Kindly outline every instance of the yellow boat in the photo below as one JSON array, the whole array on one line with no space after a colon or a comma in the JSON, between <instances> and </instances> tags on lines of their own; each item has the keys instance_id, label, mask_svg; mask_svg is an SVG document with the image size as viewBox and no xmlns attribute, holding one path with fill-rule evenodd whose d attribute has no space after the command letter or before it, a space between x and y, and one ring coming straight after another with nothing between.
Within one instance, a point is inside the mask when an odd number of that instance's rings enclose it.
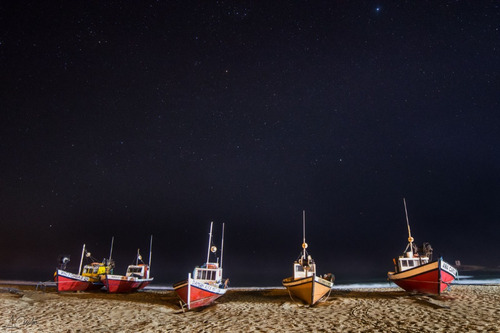
<instances>
[{"instance_id":1,"label":"yellow boat","mask_svg":"<svg viewBox=\"0 0 500 333\"><path fill-rule=\"evenodd\" d=\"M89 278L91 284L87 290L96 290L102 288L104 285L103 278L104 280L107 274L113 274L113 271L115 264L111 257L113 247L114 237L112 237L111 249L110 252L109 259L104 258L102 262L96 262L94 257L93 259L90 252L85 251L85 256L93 261L89 264L84 265L81 275Z\"/></svg>"},{"instance_id":2,"label":"yellow boat","mask_svg":"<svg viewBox=\"0 0 500 333\"><path fill-rule=\"evenodd\" d=\"M305 210L303 213L303 238L302 251L299 257L293 264L293 276L284 279L282 283L288 290L293 300L294 296L309 305L312 306L321 301L327 299L333 286L334 276L330 273L326 274L323 276L318 276L316 272L316 265L311 256L307 253L306 249L308 246L305 240Z\"/></svg>"},{"instance_id":3,"label":"yellow boat","mask_svg":"<svg viewBox=\"0 0 500 333\"><path fill-rule=\"evenodd\" d=\"M83 270L82 275L88 277L93 283L97 283L101 282L101 278L107 274L113 274L114 262L104 259L103 262L93 262L87 265L85 265Z\"/></svg>"}]
</instances>

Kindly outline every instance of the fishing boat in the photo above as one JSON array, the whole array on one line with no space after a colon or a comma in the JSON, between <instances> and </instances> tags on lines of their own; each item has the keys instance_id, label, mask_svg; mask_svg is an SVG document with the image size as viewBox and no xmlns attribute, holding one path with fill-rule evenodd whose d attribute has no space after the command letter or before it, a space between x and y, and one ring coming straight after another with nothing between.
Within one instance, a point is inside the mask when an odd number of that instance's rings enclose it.
<instances>
[{"instance_id":1,"label":"fishing boat","mask_svg":"<svg viewBox=\"0 0 500 333\"><path fill-rule=\"evenodd\" d=\"M107 274L103 275L102 280L108 292L113 293L128 293L140 290L144 288L152 282L154 278L150 278L152 236L151 237L150 244L149 263L145 264L142 260L142 256L140 254L140 250L138 249L136 257L136 261L134 265L129 265L125 275L119 275Z\"/></svg>"},{"instance_id":2,"label":"fishing boat","mask_svg":"<svg viewBox=\"0 0 500 333\"><path fill-rule=\"evenodd\" d=\"M394 272L388 272L388 279L406 291L439 295L446 290L458 275L458 271L453 267L441 258L432 262L432 253L433 249L429 243L424 243L420 250L414 243L414 239L411 235L406 203L405 199L403 199L408 231L408 243L402 255L393 259L394 265Z\"/></svg>"},{"instance_id":3,"label":"fishing boat","mask_svg":"<svg viewBox=\"0 0 500 333\"><path fill-rule=\"evenodd\" d=\"M92 284L89 278L80 274L84 255L85 251L85 244L83 244L80 266L77 274L71 273L66 271L66 267L70 260L69 256L64 256L60 258L59 262L59 266L56 271L55 276L55 280L58 292L73 291L83 291L88 289Z\"/></svg>"},{"instance_id":4,"label":"fishing boat","mask_svg":"<svg viewBox=\"0 0 500 333\"><path fill-rule=\"evenodd\" d=\"M104 258L102 262L97 262L96 259L91 256L91 253L86 251L85 257L90 259L92 263L84 265L81 275L85 277L88 277L91 282L89 286L85 291L97 290L101 289L104 285L101 278L107 274L112 274L114 267L114 262L112 259L112 254L114 239L112 236L109 259Z\"/></svg>"},{"instance_id":5,"label":"fishing boat","mask_svg":"<svg viewBox=\"0 0 500 333\"><path fill-rule=\"evenodd\" d=\"M83 244L81 258L78 273L76 274L65 271L66 265L70 261L69 257L64 256L60 259L60 263L55 275L57 284L58 291L88 291L101 289L104 285L101 280L101 277L106 274L112 273L115 264L111 258L111 251L110 254L110 259L105 259L101 262L95 262L96 261L87 250L85 244ZM93 261L92 263L84 265L82 271L82 267L84 258ZM111 250L113 245L113 240L112 238Z\"/></svg>"},{"instance_id":6,"label":"fishing boat","mask_svg":"<svg viewBox=\"0 0 500 333\"><path fill-rule=\"evenodd\" d=\"M101 278L107 274L112 274L114 266L114 262L105 258L102 262L98 262L94 261L92 263L85 265L82 272L82 276L90 278L91 284L86 290L88 291L101 289L104 285Z\"/></svg>"},{"instance_id":7,"label":"fishing boat","mask_svg":"<svg viewBox=\"0 0 500 333\"><path fill-rule=\"evenodd\" d=\"M308 245L305 239L305 211L303 211L303 237L302 250L298 258L293 264L293 276L283 279L282 283L287 289L292 299L295 297L299 299L306 304L312 306L323 300L327 299L333 286L334 276L330 273L321 276L317 275L316 263L307 252Z\"/></svg>"},{"instance_id":8,"label":"fishing boat","mask_svg":"<svg viewBox=\"0 0 500 333\"><path fill-rule=\"evenodd\" d=\"M214 262L210 262L210 253L216 254L217 250L216 246L212 246L212 232L213 222L211 222L210 229L207 256L206 262L200 267L194 268L193 273L189 273L187 279L174 284L173 287L178 296L181 300L181 306L183 310L187 307L187 310L210 305L217 299L225 294L227 290L228 279L222 279L223 267L222 269L223 251L224 229L224 223L223 225L221 247L220 265L218 259Z\"/></svg>"}]
</instances>

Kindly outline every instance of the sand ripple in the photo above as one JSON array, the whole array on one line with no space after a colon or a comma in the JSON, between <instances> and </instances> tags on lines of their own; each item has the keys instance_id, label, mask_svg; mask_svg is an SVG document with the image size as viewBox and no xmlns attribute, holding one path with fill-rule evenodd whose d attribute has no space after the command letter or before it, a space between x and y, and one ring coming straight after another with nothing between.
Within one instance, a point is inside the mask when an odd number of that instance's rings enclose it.
<instances>
[{"instance_id":1,"label":"sand ripple","mask_svg":"<svg viewBox=\"0 0 500 333\"><path fill-rule=\"evenodd\" d=\"M246 332L300 332L304 331L325 332L500 332L500 286L454 286L452 291L441 296L411 295L396 288L363 290L334 290L329 300L311 308L293 302L285 290L247 291L231 290L212 307L183 313L173 292L146 292L129 295L111 295L102 293L60 294L53 292L38 292L25 288L20 292L0 292L0 331L11 332Z\"/></svg>"}]
</instances>

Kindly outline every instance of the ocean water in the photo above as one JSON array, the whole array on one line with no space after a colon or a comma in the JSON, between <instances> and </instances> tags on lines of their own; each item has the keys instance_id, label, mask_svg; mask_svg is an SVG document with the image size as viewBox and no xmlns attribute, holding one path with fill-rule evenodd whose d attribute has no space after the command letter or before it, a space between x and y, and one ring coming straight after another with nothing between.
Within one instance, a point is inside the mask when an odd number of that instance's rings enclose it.
<instances>
[{"instance_id":1,"label":"ocean water","mask_svg":"<svg viewBox=\"0 0 500 333\"><path fill-rule=\"evenodd\" d=\"M481 276L465 275L463 276L459 276L453 283L453 284L460 285L500 285L500 277L498 276Z\"/></svg>"}]
</instances>

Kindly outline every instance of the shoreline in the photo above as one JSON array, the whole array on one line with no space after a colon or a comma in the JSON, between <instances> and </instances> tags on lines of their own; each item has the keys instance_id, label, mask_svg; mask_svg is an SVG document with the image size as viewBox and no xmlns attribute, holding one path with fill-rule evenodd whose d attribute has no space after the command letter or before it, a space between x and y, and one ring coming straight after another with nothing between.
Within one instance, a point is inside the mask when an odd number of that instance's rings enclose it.
<instances>
[{"instance_id":1,"label":"shoreline","mask_svg":"<svg viewBox=\"0 0 500 333\"><path fill-rule=\"evenodd\" d=\"M36 291L33 286L19 285L1 285L0 290L0 330L10 328L12 332L133 332L197 331L214 332L281 332L316 331L339 332L351 331L398 332L403 331L418 332L462 332L473 331L500 332L498 325L500 297L500 286L454 285L451 291L438 296L410 294L397 287L389 288L333 289L328 300L313 307L304 306L292 301L286 289L245 290L231 289L212 306L184 313L174 292L170 290L148 290L130 294L111 294L104 292L79 292L57 293L53 288L47 288L46 292Z\"/></svg>"},{"instance_id":2,"label":"shoreline","mask_svg":"<svg viewBox=\"0 0 500 333\"><path fill-rule=\"evenodd\" d=\"M349 282L341 284L335 284L332 288L333 290L358 289L375 289L398 288L395 284L388 281L381 281L379 282ZM459 286L500 286L500 278L482 279L471 279L467 278L457 279L451 284L452 288ZM52 281L34 281L12 280L0 280L0 286L31 286L43 288L56 288L56 283ZM229 286L228 290L246 291L261 290L286 289L283 285L278 285L276 286L239 286L233 287ZM171 284L150 284L143 290L154 291L173 291L173 288Z\"/></svg>"}]
</instances>

